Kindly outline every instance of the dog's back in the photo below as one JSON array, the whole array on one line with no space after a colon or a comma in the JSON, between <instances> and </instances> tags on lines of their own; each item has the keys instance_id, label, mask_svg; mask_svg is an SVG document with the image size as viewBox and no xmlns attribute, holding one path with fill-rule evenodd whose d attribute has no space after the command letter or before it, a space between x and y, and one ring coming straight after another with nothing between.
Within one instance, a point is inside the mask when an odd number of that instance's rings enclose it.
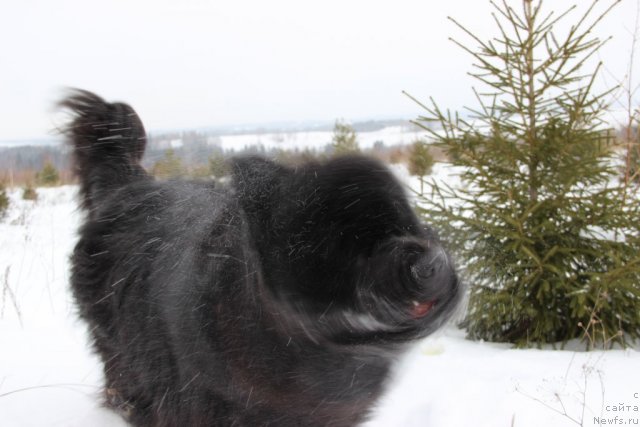
<instances>
[{"instance_id":1,"label":"dog's back","mask_svg":"<svg viewBox=\"0 0 640 427\"><path fill-rule=\"evenodd\" d=\"M72 258L72 287L82 317L89 323L96 348L104 363L107 403L122 412L135 426L352 426L363 420L383 389L391 362L406 343L428 334L449 317L460 295L456 274L433 233L421 226L394 177L378 162L359 157L289 169L260 158L244 158L233 161L233 183L218 187L211 182L181 181L155 182L139 164L147 141L141 121L131 107L120 103L109 103L86 91L76 91L60 104L74 115L66 132L73 147L82 205L88 213Z\"/></svg>"}]
</instances>

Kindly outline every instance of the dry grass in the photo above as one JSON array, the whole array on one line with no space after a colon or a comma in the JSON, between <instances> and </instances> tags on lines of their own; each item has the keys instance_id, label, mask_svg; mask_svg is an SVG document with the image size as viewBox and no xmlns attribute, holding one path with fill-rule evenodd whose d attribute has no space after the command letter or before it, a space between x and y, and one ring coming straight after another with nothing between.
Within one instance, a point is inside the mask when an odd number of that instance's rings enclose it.
<instances>
[{"instance_id":1,"label":"dry grass","mask_svg":"<svg viewBox=\"0 0 640 427\"><path fill-rule=\"evenodd\" d=\"M10 266L6 266L4 274L2 292L2 305L0 311L0 318L4 317L5 308L7 300L11 302L16 312L19 321L22 327L22 315L15 295L9 284Z\"/></svg>"}]
</instances>

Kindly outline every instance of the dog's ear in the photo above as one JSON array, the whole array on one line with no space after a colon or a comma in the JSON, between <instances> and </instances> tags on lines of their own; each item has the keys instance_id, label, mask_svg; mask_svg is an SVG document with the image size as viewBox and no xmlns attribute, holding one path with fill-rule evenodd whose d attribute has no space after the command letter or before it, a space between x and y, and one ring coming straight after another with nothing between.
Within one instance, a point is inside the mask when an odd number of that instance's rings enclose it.
<instances>
[{"instance_id":1,"label":"dog's ear","mask_svg":"<svg viewBox=\"0 0 640 427\"><path fill-rule=\"evenodd\" d=\"M271 211L271 204L273 200L277 200L276 193L281 187L282 181L288 173L288 169L274 162L258 156L244 156L230 159L232 173L233 185L242 204L243 208L247 213L261 217L265 214Z\"/></svg>"}]
</instances>

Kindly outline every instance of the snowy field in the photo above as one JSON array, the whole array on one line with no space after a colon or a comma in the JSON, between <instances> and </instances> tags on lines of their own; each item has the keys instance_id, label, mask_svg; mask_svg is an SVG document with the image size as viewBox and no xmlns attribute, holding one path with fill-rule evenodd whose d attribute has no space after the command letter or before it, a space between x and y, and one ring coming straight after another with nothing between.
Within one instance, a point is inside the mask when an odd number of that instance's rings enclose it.
<instances>
[{"instance_id":1,"label":"snowy field","mask_svg":"<svg viewBox=\"0 0 640 427\"><path fill-rule=\"evenodd\" d=\"M297 150L301 151L308 150L322 152L327 146L331 144L334 132L330 130L321 131L315 130L289 131L275 132L269 131L254 133L223 134L218 136L210 136L207 141L209 145L216 146L225 151L240 151L255 148L263 149L267 151L274 150ZM367 150L373 148L376 143L384 143L386 147L398 145L409 145L419 139L425 139L429 133L407 123L403 125L386 126L381 129L369 131L361 131L357 132L358 145L360 149ZM161 140L152 136L151 139L156 147L163 149L181 147L184 141L179 138L171 140ZM13 145L11 141L6 142L0 141L0 147Z\"/></svg>"},{"instance_id":2,"label":"snowy field","mask_svg":"<svg viewBox=\"0 0 640 427\"><path fill-rule=\"evenodd\" d=\"M452 326L421 342L399 363L387 393L366 427L468 427L640 425L640 353L637 348L604 352L583 352L581 344L573 343L570 350L514 350L510 346L467 341L462 332ZM11 190L11 211L0 223L0 420L1 427L31 426L118 427L127 425L119 417L100 407L99 394L102 378L100 362L89 350L86 326L77 320L68 288L68 258L76 239L76 230L81 219L75 203L75 186L38 190L40 199L36 203L21 200L21 190ZM407 180L406 172L401 178Z\"/></svg>"},{"instance_id":3,"label":"snowy field","mask_svg":"<svg viewBox=\"0 0 640 427\"><path fill-rule=\"evenodd\" d=\"M327 145L332 143L333 131L302 131L300 132L229 135L224 135L219 138L219 145L225 150L239 151L254 146L263 147L267 150L275 149L290 150L303 150L307 149L311 150L322 151ZM408 145L427 135L426 131L418 131L416 127L402 126L387 126L380 130L357 133L359 148L364 149L371 149L376 142L384 142L387 146L394 145Z\"/></svg>"}]
</instances>

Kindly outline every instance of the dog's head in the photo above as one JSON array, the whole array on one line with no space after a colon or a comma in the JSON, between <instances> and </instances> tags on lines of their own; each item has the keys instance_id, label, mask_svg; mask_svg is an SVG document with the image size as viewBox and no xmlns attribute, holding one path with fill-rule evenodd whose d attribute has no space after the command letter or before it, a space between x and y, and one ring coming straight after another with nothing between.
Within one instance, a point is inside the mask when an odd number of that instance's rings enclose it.
<instances>
[{"instance_id":1,"label":"dog's head","mask_svg":"<svg viewBox=\"0 0 640 427\"><path fill-rule=\"evenodd\" d=\"M340 344L375 344L403 342L428 335L449 317L461 294L458 280L450 258L434 232L417 218L402 187L383 164L365 157L351 156L338 158L322 163L309 163L296 168L288 168L261 158L252 157L235 159L233 163L234 185L247 218L255 248L259 251L263 281L275 299L292 310L306 326L304 331Z\"/></svg>"}]
</instances>

